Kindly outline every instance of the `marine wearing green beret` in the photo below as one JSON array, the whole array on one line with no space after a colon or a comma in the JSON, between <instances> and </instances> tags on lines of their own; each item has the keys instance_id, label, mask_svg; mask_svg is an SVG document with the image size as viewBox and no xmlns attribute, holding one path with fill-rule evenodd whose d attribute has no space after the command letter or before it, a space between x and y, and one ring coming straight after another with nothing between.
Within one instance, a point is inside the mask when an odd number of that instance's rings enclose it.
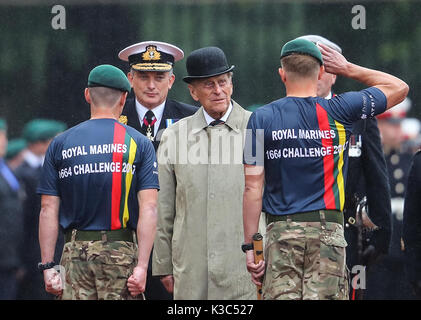
<instances>
[{"instance_id":1,"label":"marine wearing green beret","mask_svg":"<svg viewBox=\"0 0 421 320\"><path fill-rule=\"evenodd\" d=\"M85 99L90 107L90 119L83 122L67 130L53 139L46 154L42 173L37 191L41 196L41 210L39 216L39 246L41 250L41 260L37 268L44 273L44 283L40 288L65 300L74 299L142 299L147 275L147 267L156 229L158 182L158 173L156 169L156 158L152 143L134 129L118 122L130 88L129 81L122 71L110 65L101 65L96 67L89 73L87 87L84 91ZM58 237L59 224L64 232L64 243L60 264L66 271L58 274L55 269L54 245Z\"/></svg>"},{"instance_id":2,"label":"marine wearing green beret","mask_svg":"<svg viewBox=\"0 0 421 320\"><path fill-rule=\"evenodd\" d=\"M6 152L7 144L7 124L4 119L0 119L0 249L0 300L13 300L17 299L18 278L18 270L22 264L20 251L21 243L23 236L21 203L20 194L20 186L18 181L10 168L3 158Z\"/></svg>"},{"instance_id":3,"label":"marine wearing green beret","mask_svg":"<svg viewBox=\"0 0 421 320\"><path fill-rule=\"evenodd\" d=\"M38 226L40 207L40 196L36 194L36 189L40 178L45 155L49 145L52 139L61 132L65 130L67 126L63 122L47 119L38 118L40 119L34 119L25 124L22 132L22 136L27 142L27 149L23 156L23 162L17 167L15 171L25 191L26 197L23 205L24 215L23 227L24 231L23 239L25 247L23 254L23 262L22 266L26 269L25 277L21 283L21 294L20 299L48 299L52 297L43 291L43 278L39 271L34 268L40 260L40 250L38 240Z\"/></svg>"}]
</instances>

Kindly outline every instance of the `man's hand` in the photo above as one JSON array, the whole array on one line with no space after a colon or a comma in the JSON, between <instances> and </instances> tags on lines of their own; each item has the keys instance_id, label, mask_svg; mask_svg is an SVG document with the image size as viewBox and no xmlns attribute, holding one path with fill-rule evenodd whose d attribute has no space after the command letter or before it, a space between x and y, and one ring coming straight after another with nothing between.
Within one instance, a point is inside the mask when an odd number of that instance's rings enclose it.
<instances>
[{"instance_id":1,"label":"man's hand","mask_svg":"<svg viewBox=\"0 0 421 320\"><path fill-rule=\"evenodd\" d=\"M257 264L254 263L254 255L253 250L250 250L246 251L246 263L247 269L251 274L252 278L252 282L256 285L261 286L262 284L262 278L264 274L265 270L265 262L266 261L262 260Z\"/></svg>"},{"instance_id":2,"label":"man's hand","mask_svg":"<svg viewBox=\"0 0 421 320\"><path fill-rule=\"evenodd\" d=\"M144 292L145 290L147 273L147 269L138 266L136 267L135 267L132 274L129 278L127 282L128 289L131 295L134 297Z\"/></svg>"},{"instance_id":3,"label":"man's hand","mask_svg":"<svg viewBox=\"0 0 421 320\"><path fill-rule=\"evenodd\" d=\"M174 289L174 279L173 275L165 275L167 276L162 276L160 280L165 288L169 293L173 293Z\"/></svg>"},{"instance_id":4,"label":"man's hand","mask_svg":"<svg viewBox=\"0 0 421 320\"><path fill-rule=\"evenodd\" d=\"M50 293L54 295L58 296L62 295L63 291L63 285L61 277L59 273L53 268L49 269L47 269L43 271L44 276L45 290Z\"/></svg>"},{"instance_id":5,"label":"man's hand","mask_svg":"<svg viewBox=\"0 0 421 320\"><path fill-rule=\"evenodd\" d=\"M341 75L345 73L347 69L348 63L348 62L343 55L329 47L324 45L320 43L317 43L317 45L322 54L323 61L325 69L326 72L337 75Z\"/></svg>"}]
</instances>

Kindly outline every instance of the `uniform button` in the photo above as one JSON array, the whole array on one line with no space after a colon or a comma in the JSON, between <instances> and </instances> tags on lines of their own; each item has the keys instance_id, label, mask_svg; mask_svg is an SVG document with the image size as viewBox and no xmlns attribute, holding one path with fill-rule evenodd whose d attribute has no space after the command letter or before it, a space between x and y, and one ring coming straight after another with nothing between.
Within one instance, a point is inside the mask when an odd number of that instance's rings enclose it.
<instances>
[{"instance_id":1,"label":"uniform button","mask_svg":"<svg viewBox=\"0 0 421 320\"><path fill-rule=\"evenodd\" d=\"M395 170L394 170L393 174L395 179L398 180L402 178L403 176L403 170L399 168Z\"/></svg>"},{"instance_id":2,"label":"uniform button","mask_svg":"<svg viewBox=\"0 0 421 320\"><path fill-rule=\"evenodd\" d=\"M212 259L216 256L214 255L216 254L212 253L208 256Z\"/></svg>"},{"instance_id":3,"label":"uniform button","mask_svg":"<svg viewBox=\"0 0 421 320\"><path fill-rule=\"evenodd\" d=\"M209 194L210 199L214 199L215 198L215 194L214 193L210 193L210 196Z\"/></svg>"},{"instance_id":4,"label":"uniform button","mask_svg":"<svg viewBox=\"0 0 421 320\"><path fill-rule=\"evenodd\" d=\"M395 154L391 156L390 160L393 165L397 165L399 163L400 159L398 155L396 154Z\"/></svg>"},{"instance_id":5,"label":"uniform button","mask_svg":"<svg viewBox=\"0 0 421 320\"><path fill-rule=\"evenodd\" d=\"M396 184L395 187L395 192L399 194L405 193L404 192L405 188L403 183L400 182Z\"/></svg>"}]
</instances>

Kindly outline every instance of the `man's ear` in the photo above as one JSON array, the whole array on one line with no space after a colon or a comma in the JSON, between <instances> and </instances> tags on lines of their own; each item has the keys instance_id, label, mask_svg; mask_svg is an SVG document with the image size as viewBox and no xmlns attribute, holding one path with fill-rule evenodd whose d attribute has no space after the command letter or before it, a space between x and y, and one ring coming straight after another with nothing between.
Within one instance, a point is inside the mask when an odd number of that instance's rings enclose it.
<instances>
[{"instance_id":1,"label":"man's ear","mask_svg":"<svg viewBox=\"0 0 421 320\"><path fill-rule=\"evenodd\" d=\"M133 75L131 71L130 70L127 74L127 77L131 85L131 87L133 87L132 83L133 79Z\"/></svg>"},{"instance_id":2,"label":"man's ear","mask_svg":"<svg viewBox=\"0 0 421 320\"><path fill-rule=\"evenodd\" d=\"M88 88L85 88L84 95L85 95L85 99L88 104L91 104L91 99L90 95L89 90Z\"/></svg>"},{"instance_id":3,"label":"man's ear","mask_svg":"<svg viewBox=\"0 0 421 320\"><path fill-rule=\"evenodd\" d=\"M167 88L171 89L175 81L175 75L174 73L170 76L169 81L169 87Z\"/></svg>"},{"instance_id":4,"label":"man's ear","mask_svg":"<svg viewBox=\"0 0 421 320\"><path fill-rule=\"evenodd\" d=\"M319 70L318 79L319 80L320 80L325 72L325 68L324 65L321 65Z\"/></svg>"},{"instance_id":5,"label":"man's ear","mask_svg":"<svg viewBox=\"0 0 421 320\"><path fill-rule=\"evenodd\" d=\"M190 84L188 84L188 88L190 92L191 97L196 101L199 101L199 99L196 93L196 89L195 89L194 85Z\"/></svg>"},{"instance_id":6,"label":"man's ear","mask_svg":"<svg viewBox=\"0 0 421 320\"><path fill-rule=\"evenodd\" d=\"M281 78L282 82L284 82L285 84L286 80L286 76L285 72L281 67L280 69L279 67L278 72Z\"/></svg>"},{"instance_id":7,"label":"man's ear","mask_svg":"<svg viewBox=\"0 0 421 320\"><path fill-rule=\"evenodd\" d=\"M120 106L124 107L128 94L128 92L125 92L121 95L120 100Z\"/></svg>"},{"instance_id":8,"label":"man's ear","mask_svg":"<svg viewBox=\"0 0 421 320\"><path fill-rule=\"evenodd\" d=\"M332 74L332 87L335 83L337 78L337 76Z\"/></svg>"}]
</instances>

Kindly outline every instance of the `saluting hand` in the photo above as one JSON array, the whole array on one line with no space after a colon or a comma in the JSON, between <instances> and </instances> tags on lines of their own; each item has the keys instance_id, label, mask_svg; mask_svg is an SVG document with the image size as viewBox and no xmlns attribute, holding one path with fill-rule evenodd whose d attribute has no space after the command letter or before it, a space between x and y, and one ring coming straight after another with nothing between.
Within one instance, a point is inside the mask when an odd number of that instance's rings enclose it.
<instances>
[{"instance_id":1,"label":"saluting hand","mask_svg":"<svg viewBox=\"0 0 421 320\"><path fill-rule=\"evenodd\" d=\"M262 285L262 278L264 274L265 270L265 261L263 260L259 261L257 265L254 262L254 255L253 250L250 250L246 251L246 262L247 270L251 273L252 279L252 281L254 284L259 286Z\"/></svg>"},{"instance_id":2,"label":"saluting hand","mask_svg":"<svg viewBox=\"0 0 421 320\"><path fill-rule=\"evenodd\" d=\"M128 279L127 283L128 289L131 295L134 297L144 292L145 290L146 283L147 269L138 266L136 267L135 267L132 274Z\"/></svg>"},{"instance_id":3,"label":"saluting hand","mask_svg":"<svg viewBox=\"0 0 421 320\"><path fill-rule=\"evenodd\" d=\"M340 53L327 46L322 44L323 43L317 43L317 45L322 55L325 71L336 75L342 75L346 73L348 62L344 56Z\"/></svg>"}]
</instances>

